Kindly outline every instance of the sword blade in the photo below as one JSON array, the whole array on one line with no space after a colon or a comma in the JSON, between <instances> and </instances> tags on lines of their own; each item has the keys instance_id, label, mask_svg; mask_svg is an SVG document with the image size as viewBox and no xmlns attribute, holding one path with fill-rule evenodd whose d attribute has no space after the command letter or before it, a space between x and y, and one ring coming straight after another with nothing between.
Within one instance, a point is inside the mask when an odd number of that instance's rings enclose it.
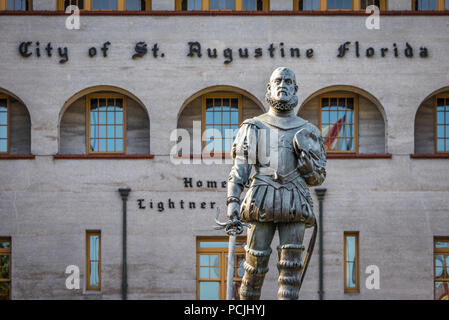
<instances>
[{"instance_id":1,"label":"sword blade","mask_svg":"<svg viewBox=\"0 0 449 320\"><path fill-rule=\"evenodd\" d=\"M236 236L235 234L231 233L229 237L228 250L228 256L227 277L227 288L226 299L228 300L232 300L233 296L233 290L234 286L233 284L235 256Z\"/></svg>"}]
</instances>

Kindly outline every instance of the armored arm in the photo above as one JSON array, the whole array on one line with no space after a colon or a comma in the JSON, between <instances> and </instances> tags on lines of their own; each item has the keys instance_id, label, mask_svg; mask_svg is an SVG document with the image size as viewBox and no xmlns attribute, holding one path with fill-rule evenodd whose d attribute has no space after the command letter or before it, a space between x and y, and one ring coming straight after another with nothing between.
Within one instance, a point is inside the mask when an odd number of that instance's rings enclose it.
<instances>
[{"instance_id":1,"label":"armored arm","mask_svg":"<svg viewBox=\"0 0 449 320\"><path fill-rule=\"evenodd\" d=\"M235 217L240 219L240 197L249 179L251 171L251 162L248 156L248 135L252 134L253 129L247 124L242 124L232 147L231 154L234 161L234 164L230 172L228 180L227 195L228 217L231 219Z\"/></svg>"}]
</instances>

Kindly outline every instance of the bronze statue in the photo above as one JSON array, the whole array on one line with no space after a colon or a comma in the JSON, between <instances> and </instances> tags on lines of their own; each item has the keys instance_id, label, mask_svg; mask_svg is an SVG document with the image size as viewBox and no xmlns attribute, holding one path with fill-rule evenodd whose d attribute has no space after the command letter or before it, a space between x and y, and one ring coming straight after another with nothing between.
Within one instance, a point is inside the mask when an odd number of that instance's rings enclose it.
<instances>
[{"instance_id":1,"label":"bronze statue","mask_svg":"<svg viewBox=\"0 0 449 320\"><path fill-rule=\"evenodd\" d=\"M306 227L314 227L313 244L309 246L312 250L316 233L316 220L313 211L313 203L308 186L318 186L325 180L326 155L319 129L312 124L295 115L293 110L299 101L296 95L298 88L294 73L288 68L282 67L276 69L272 74L267 88L266 101L271 107L266 114L243 121L232 147L233 166L230 172L227 195L227 213L230 221L243 221L250 225L247 235L245 272L240 289L240 299L259 299L271 252L270 246L277 228L280 242L278 248L279 289L277 299L298 299L299 291L308 261L304 264L302 260L302 254L304 250L303 239ZM248 189L242 204L239 199L246 185ZM255 174L250 175L253 169Z\"/></svg>"}]
</instances>

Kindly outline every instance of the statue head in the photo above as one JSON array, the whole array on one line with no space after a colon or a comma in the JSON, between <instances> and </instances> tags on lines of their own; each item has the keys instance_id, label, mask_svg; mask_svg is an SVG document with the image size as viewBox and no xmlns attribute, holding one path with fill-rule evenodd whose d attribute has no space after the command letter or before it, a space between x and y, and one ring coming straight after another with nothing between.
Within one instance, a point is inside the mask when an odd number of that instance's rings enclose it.
<instances>
[{"instance_id":1,"label":"statue head","mask_svg":"<svg viewBox=\"0 0 449 320\"><path fill-rule=\"evenodd\" d=\"M275 111L289 111L293 109L298 103L298 99L296 95L298 88L296 82L296 78L294 73L291 69L284 67L280 67L275 69L270 77L270 81L267 86L266 100Z\"/></svg>"}]
</instances>

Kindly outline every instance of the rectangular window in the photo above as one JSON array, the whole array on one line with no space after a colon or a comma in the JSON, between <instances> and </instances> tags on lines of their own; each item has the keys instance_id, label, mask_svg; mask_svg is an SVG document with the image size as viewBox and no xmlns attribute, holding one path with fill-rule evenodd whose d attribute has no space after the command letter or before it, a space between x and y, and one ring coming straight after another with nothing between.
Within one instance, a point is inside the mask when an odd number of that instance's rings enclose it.
<instances>
[{"instance_id":1,"label":"rectangular window","mask_svg":"<svg viewBox=\"0 0 449 320\"><path fill-rule=\"evenodd\" d=\"M27 11L31 11L32 9L32 1L30 0L7 0L7 10Z\"/></svg>"},{"instance_id":2,"label":"rectangular window","mask_svg":"<svg viewBox=\"0 0 449 320\"><path fill-rule=\"evenodd\" d=\"M442 96L437 96L436 101L436 151L437 153L444 152L449 152L449 95L440 95Z\"/></svg>"},{"instance_id":3,"label":"rectangular window","mask_svg":"<svg viewBox=\"0 0 449 320\"><path fill-rule=\"evenodd\" d=\"M373 5L379 7L377 8L381 8L381 1L379 0L361 0L361 9L365 9L369 6Z\"/></svg>"},{"instance_id":4,"label":"rectangular window","mask_svg":"<svg viewBox=\"0 0 449 320\"><path fill-rule=\"evenodd\" d=\"M182 0L182 6L181 10L185 11L189 11L202 10L202 0Z\"/></svg>"},{"instance_id":5,"label":"rectangular window","mask_svg":"<svg viewBox=\"0 0 449 320\"><path fill-rule=\"evenodd\" d=\"M319 10L320 8L320 0L300 0L295 3L297 6L296 10L302 11L306 11Z\"/></svg>"},{"instance_id":6,"label":"rectangular window","mask_svg":"<svg viewBox=\"0 0 449 320\"><path fill-rule=\"evenodd\" d=\"M85 8L84 4L84 0L65 0L64 3L64 8L66 8L71 5L73 5L77 6L80 10L84 10Z\"/></svg>"},{"instance_id":7,"label":"rectangular window","mask_svg":"<svg viewBox=\"0 0 449 320\"><path fill-rule=\"evenodd\" d=\"M327 0L327 9L330 10L349 10L353 8L352 3L353 0Z\"/></svg>"},{"instance_id":8,"label":"rectangular window","mask_svg":"<svg viewBox=\"0 0 449 320\"><path fill-rule=\"evenodd\" d=\"M449 0L445 0L445 9L448 10L449 10Z\"/></svg>"},{"instance_id":9,"label":"rectangular window","mask_svg":"<svg viewBox=\"0 0 449 320\"><path fill-rule=\"evenodd\" d=\"M8 127L9 119L9 101L8 97L0 95L0 153L8 153L9 141L9 125Z\"/></svg>"},{"instance_id":10,"label":"rectangular window","mask_svg":"<svg viewBox=\"0 0 449 320\"><path fill-rule=\"evenodd\" d=\"M413 10L418 11L433 10L437 10L437 0L413 0Z\"/></svg>"},{"instance_id":11,"label":"rectangular window","mask_svg":"<svg viewBox=\"0 0 449 320\"><path fill-rule=\"evenodd\" d=\"M86 284L86 290L101 290L101 231L86 231L86 243L87 253Z\"/></svg>"},{"instance_id":12,"label":"rectangular window","mask_svg":"<svg viewBox=\"0 0 449 320\"><path fill-rule=\"evenodd\" d=\"M222 300L226 299L227 256L228 254L228 238L218 237L216 238L197 238L197 299L202 300ZM243 264L245 260L244 241L245 237L238 237L236 242L234 270L234 300L239 300L239 295L238 291L240 287L241 281L244 274Z\"/></svg>"},{"instance_id":13,"label":"rectangular window","mask_svg":"<svg viewBox=\"0 0 449 320\"><path fill-rule=\"evenodd\" d=\"M434 242L434 300L449 300L449 288L448 290L449 282L449 237L435 237Z\"/></svg>"},{"instance_id":14,"label":"rectangular window","mask_svg":"<svg viewBox=\"0 0 449 320\"><path fill-rule=\"evenodd\" d=\"M241 122L241 95L224 94L226 95L208 95L203 98L203 119L202 124L203 128L203 139L205 140L203 144L203 150L207 153L219 153L230 152L234 140Z\"/></svg>"},{"instance_id":15,"label":"rectangular window","mask_svg":"<svg viewBox=\"0 0 449 320\"><path fill-rule=\"evenodd\" d=\"M356 96L350 95L343 95L327 96L321 96L320 121L320 126L322 135L324 140L324 144L327 152L357 152L357 103Z\"/></svg>"},{"instance_id":16,"label":"rectangular window","mask_svg":"<svg viewBox=\"0 0 449 320\"><path fill-rule=\"evenodd\" d=\"M359 280L358 245L359 232L344 232L344 292L359 292Z\"/></svg>"},{"instance_id":17,"label":"rectangular window","mask_svg":"<svg viewBox=\"0 0 449 320\"><path fill-rule=\"evenodd\" d=\"M126 0L125 7L126 10L133 11L147 11L150 7L150 5L149 0Z\"/></svg>"},{"instance_id":18,"label":"rectangular window","mask_svg":"<svg viewBox=\"0 0 449 320\"><path fill-rule=\"evenodd\" d=\"M88 106L87 119L88 127L87 133L88 139L88 153L125 153L126 113L125 97L121 95L108 94L106 95L92 95L87 97Z\"/></svg>"},{"instance_id":19,"label":"rectangular window","mask_svg":"<svg viewBox=\"0 0 449 320\"><path fill-rule=\"evenodd\" d=\"M210 0L209 5L210 10L234 10L235 8L235 0Z\"/></svg>"},{"instance_id":20,"label":"rectangular window","mask_svg":"<svg viewBox=\"0 0 449 320\"><path fill-rule=\"evenodd\" d=\"M264 1L262 0L243 0L243 10L250 11L260 11L264 10Z\"/></svg>"},{"instance_id":21,"label":"rectangular window","mask_svg":"<svg viewBox=\"0 0 449 320\"><path fill-rule=\"evenodd\" d=\"M92 10L117 10L117 1L119 0L91 0L92 2Z\"/></svg>"},{"instance_id":22,"label":"rectangular window","mask_svg":"<svg viewBox=\"0 0 449 320\"><path fill-rule=\"evenodd\" d=\"M7 300L11 299L11 238L0 237L0 300Z\"/></svg>"}]
</instances>

